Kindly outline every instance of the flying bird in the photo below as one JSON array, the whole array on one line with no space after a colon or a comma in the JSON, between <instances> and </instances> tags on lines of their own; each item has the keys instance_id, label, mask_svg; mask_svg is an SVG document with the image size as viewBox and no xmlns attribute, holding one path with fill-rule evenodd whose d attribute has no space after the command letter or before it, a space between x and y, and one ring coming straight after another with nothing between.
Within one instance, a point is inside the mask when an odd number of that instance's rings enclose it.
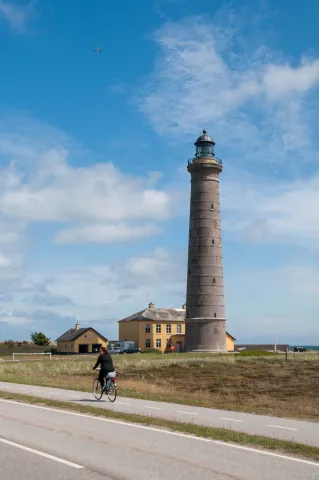
<instances>
[{"instance_id":1,"label":"flying bird","mask_svg":"<svg viewBox=\"0 0 319 480\"><path fill-rule=\"evenodd\" d=\"M100 51L98 52L102 53L102 51L100 47L96 47L95 46L94 51Z\"/></svg>"}]
</instances>

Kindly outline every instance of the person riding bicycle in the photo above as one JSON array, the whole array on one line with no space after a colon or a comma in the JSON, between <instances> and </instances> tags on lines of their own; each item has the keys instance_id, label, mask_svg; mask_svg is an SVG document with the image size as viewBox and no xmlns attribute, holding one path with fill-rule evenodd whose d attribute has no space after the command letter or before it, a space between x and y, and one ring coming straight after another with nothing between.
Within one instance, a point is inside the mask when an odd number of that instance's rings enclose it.
<instances>
[{"instance_id":1,"label":"person riding bicycle","mask_svg":"<svg viewBox=\"0 0 319 480\"><path fill-rule=\"evenodd\" d=\"M100 354L95 365L92 370L94 370L99 366L97 365L101 365L101 368L99 372L99 379L102 389L104 388L104 384L105 378L109 372L114 372L114 367L112 358L106 347L101 346L99 350Z\"/></svg>"}]
</instances>

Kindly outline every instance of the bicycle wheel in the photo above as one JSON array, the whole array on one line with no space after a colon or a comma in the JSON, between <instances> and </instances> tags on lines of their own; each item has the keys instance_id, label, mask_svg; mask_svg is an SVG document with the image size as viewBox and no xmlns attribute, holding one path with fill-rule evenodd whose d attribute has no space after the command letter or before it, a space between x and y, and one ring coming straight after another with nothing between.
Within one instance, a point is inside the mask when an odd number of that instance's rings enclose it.
<instances>
[{"instance_id":1,"label":"bicycle wheel","mask_svg":"<svg viewBox=\"0 0 319 480\"><path fill-rule=\"evenodd\" d=\"M95 378L93 382L93 394L96 399L99 400L102 398L103 393L100 382L98 378Z\"/></svg>"},{"instance_id":2,"label":"bicycle wheel","mask_svg":"<svg viewBox=\"0 0 319 480\"><path fill-rule=\"evenodd\" d=\"M111 381L112 380L108 380L107 385L106 391L108 398L110 402L114 402L116 399L117 395L117 391L116 384Z\"/></svg>"}]
</instances>

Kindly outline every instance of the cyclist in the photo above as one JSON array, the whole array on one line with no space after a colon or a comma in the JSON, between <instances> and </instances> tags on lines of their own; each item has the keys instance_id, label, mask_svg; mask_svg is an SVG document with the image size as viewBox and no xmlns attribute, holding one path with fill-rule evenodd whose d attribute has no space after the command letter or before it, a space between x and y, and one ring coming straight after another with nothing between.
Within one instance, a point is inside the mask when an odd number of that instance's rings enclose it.
<instances>
[{"instance_id":1,"label":"cyclist","mask_svg":"<svg viewBox=\"0 0 319 480\"><path fill-rule=\"evenodd\" d=\"M94 370L99 366L97 365L101 365L101 368L99 372L99 379L102 389L104 388L104 384L105 378L109 372L114 372L114 367L112 358L106 347L101 346L99 350L100 354L95 365L92 370Z\"/></svg>"}]
</instances>

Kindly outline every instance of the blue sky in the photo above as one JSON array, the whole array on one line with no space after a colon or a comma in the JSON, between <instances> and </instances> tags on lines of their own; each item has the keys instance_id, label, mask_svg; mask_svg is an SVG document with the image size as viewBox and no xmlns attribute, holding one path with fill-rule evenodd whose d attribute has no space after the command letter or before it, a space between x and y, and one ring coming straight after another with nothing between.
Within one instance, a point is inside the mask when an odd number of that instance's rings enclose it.
<instances>
[{"instance_id":1,"label":"blue sky","mask_svg":"<svg viewBox=\"0 0 319 480\"><path fill-rule=\"evenodd\" d=\"M235 2L168 0L130 2L40 0L36 1L0 0L0 217L0 338L28 339L31 331L41 330L54 339L76 322L94 326L109 338L117 338L117 320L147 306L150 301L161 307L180 307L185 301L190 183L186 165L194 150L193 142L205 127L216 141L216 154L223 159L224 169L221 178L224 278L228 330L240 342L284 342L303 344L319 344L319 211L318 122L319 42L316 22L317 2L309 0L305 11L302 4L285 1ZM92 51L99 45L103 53Z\"/></svg>"}]
</instances>

